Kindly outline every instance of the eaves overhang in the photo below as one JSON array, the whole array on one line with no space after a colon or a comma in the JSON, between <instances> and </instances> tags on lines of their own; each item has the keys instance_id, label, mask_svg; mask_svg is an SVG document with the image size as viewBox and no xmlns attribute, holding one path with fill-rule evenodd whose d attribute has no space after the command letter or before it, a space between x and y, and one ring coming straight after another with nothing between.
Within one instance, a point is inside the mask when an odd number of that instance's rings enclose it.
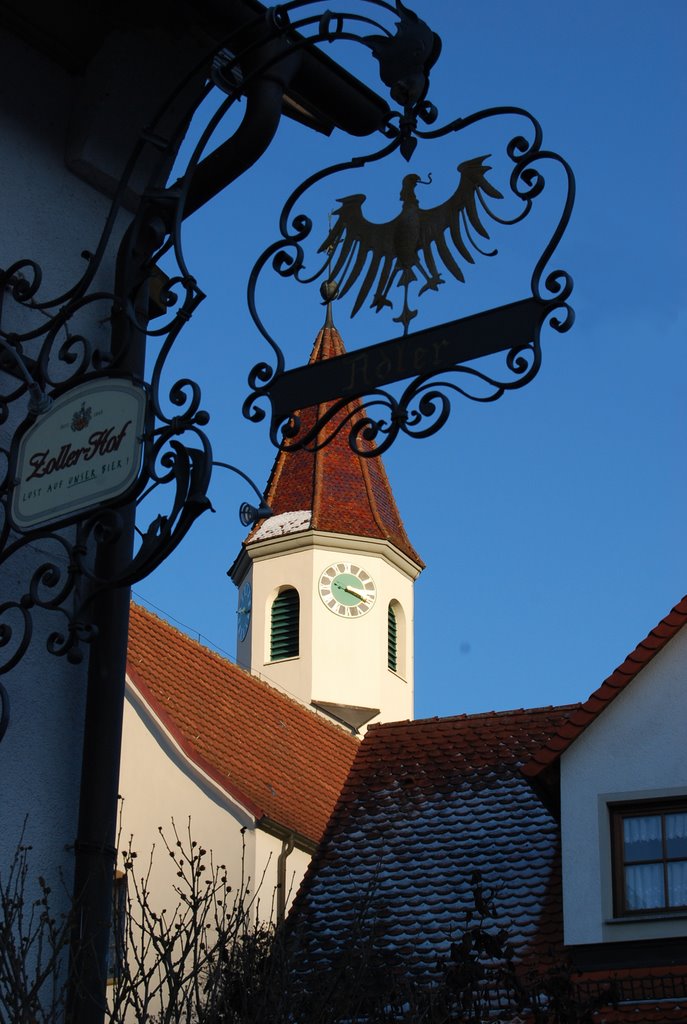
<instances>
[{"instance_id":1,"label":"eaves overhang","mask_svg":"<svg viewBox=\"0 0 687 1024\"><path fill-rule=\"evenodd\" d=\"M147 32L159 39L162 25L173 35L182 33L211 52L213 47L222 47L236 30L256 25L267 13L267 8L256 0L178 0L171 12L154 0L140 0L135 4L130 2L85 4L77 0L65 0L58 4L42 0L28 5L21 0L5 0L0 7L0 26L23 39L28 45L44 54L71 74L82 75L110 33L136 31ZM286 93L283 113L326 135L336 127L355 136L366 136L380 129L391 110L385 100L314 46L304 48L301 65Z\"/></svg>"},{"instance_id":2,"label":"eaves overhang","mask_svg":"<svg viewBox=\"0 0 687 1024\"><path fill-rule=\"evenodd\" d=\"M301 833L290 829L282 825L266 816L262 817L257 825L260 830L282 841L286 841L293 840L294 844L297 848L310 855L314 853L317 848L318 844Z\"/></svg>"},{"instance_id":3,"label":"eaves overhang","mask_svg":"<svg viewBox=\"0 0 687 1024\"><path fill-rule=\"evenodd\" d=\"M181 732L155 695L131 667L127 665L126 680L126 693L133 706L144 716L177 762L183 765L184 770L224 803L247 825L254 827L264 818L264 811L253 800L231 783L227 776L210 763Z\"/></svg>"},{"instance_id":4,"label":"eaves overhang","mask_svg":"<svg viewBox=\"0 0 687 1024\"><path fill-rule=\"evenodd\" d=\"M423 570L389 540L314 530L308 530L244 544L238 556L228 571L228 575L238 587L243 581L253 561L275 557L297 551L320 548L351 553L373 554L380 557L393 567L399 570L413 582Z\"/></svg>"}]
</instances>

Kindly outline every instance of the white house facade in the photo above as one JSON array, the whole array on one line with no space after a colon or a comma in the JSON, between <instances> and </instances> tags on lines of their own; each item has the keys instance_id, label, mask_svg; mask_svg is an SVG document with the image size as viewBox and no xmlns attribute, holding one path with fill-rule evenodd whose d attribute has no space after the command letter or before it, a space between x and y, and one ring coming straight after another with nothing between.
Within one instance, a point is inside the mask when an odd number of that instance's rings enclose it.
<instances>
[{"instance_id":1,"label":"white house facade","mask_svg":"<svg viewBox=\"0 0 687 1024\"><path fill-rule=\"evenodd\" d=\"M565 943L575 945L683 937L687 936L687 773L686 740L687 704L687 630L682 629L629 681L560 756Z\"/></svg>"}]
</instances>

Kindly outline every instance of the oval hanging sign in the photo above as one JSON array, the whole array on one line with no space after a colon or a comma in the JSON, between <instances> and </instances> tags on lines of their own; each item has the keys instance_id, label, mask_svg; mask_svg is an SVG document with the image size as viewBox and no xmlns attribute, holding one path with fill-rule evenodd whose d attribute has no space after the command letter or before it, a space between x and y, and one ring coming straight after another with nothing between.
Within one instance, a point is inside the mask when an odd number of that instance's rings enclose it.
<instances>
[{"instance_id":1,"label":"oval hanging sign","mask_svg":"<svg viewBox=\"0 0 687 1024\"><path fill-rule=\"evenodd\" d=\"M56 397L50 409L18 434L13 445L11 474L14 481L10 510L12 525L22 532L77 519L94 507L122 502L135 488L140 470L146 424L147 396L145 389L127 378L100 377L80 384Z\"/></svg>"}]
</instances>

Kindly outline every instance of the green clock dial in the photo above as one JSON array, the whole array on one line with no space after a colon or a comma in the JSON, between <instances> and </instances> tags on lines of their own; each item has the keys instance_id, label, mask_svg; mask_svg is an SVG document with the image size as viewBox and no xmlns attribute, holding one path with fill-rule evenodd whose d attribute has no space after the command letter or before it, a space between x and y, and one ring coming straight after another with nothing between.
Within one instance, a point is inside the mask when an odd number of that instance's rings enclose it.
<instances>
[{"instance_id":1,"label":"green clock dial","mask_svg":"<svg viewBox=\"0 0 687 1024\"><path fill-rule=\"evenodd\" d=\"M250 623L252 604L252 591L250 583L246 581L241 587L239 593L239 599L237 613L238 635L240 641L244 640L247 634Z\"/></svg>"},{"instance_id":2,"label":"green clock dial","mask_svg":"<svg viewBox=\"0 0 687 1024\"><path fill-rule=\"evenodd\" d=\"M331 612L345 618L357 618L369 612L374 605L377 595L376 586L370 575L362 568L352 563L342 561L330 565L322 572L319 582L319 591L322 601Z\"/></svg>"}]
</instances>

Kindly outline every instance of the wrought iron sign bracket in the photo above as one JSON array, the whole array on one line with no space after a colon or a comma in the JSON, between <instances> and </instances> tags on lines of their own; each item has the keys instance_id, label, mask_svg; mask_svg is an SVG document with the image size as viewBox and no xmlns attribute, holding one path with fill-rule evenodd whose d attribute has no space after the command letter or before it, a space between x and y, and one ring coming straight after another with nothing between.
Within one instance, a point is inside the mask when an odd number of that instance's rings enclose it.
<instances>
[{"instance_id":1,"label":"wrought iron sign bracket","mask_svg":"<svg viewBox=\"0 0 687 1024\"><path fill-rule=\"evenodd\" d=\"M383 422L370 415L361 418L358 409L342 419L351 420L351 444L359 454L368 457L384 453L401 431L416 438L433 433L445 422L450 410L446 396L440 392L433 378L446 371L454 371L478 377L494 387L482 401L494 401L507 390L523 386L533 378L540 366L539 335L544 322L553 305L534 298L523 300L316 363L286 371L264 390L272 405L271 436L274 443L288 449L291 436L296 438L296 446L313 450L326 444L343 425L341 414L356 400L368 396L367 408L383 403L389 412ZM513 372L513 382L498 384L478 369L467 365L473 361L504 351L509 353L509 365ZM303 431L295 411L322 405L327 409L307 431ZM413 377L413 382L398 399L383 391L382 386ZM422 395L425 415L432 416L431 427L424 423L420 415L409 411L410 402ZM441 386L466 395L465 388L444 381Z\"/></svg>"},{"instance_id":2,"label":"wrought iron sign bracket","mask_svg":"<svg viewBox=\"0 0 687 1024\"><path fill-rule=\"evenodd\" d=\"M256 328L272 349L272 358L255 364L250 374L243 415L256 423L268 418L271 441L285 451L321 449L342 431L348 431L349 444L360 455L371 458L387 450L399 433L416 438L426 437L442 427L450 415L450 395L488 403L531 382L541 366L541 332L546 323L559 334L569 330L575 319L569 300L574 285L570 273L550 265L571 216L575 193L574 173L563 157L544 148L541 124L526 110L514 107L490 108L430 130L419 126L436 119L436 110L422 98L421 103L387 124L387 142L378 150L323 169L298 186L284 203L280 219L280 235L258 258L248 281L248 303ZM400 190L401 212L386 224L368 220L363 210L366 197L358 193L340 198L334 221L316 252L320 258L313 271L307 268L306 247L313 230L313 220L298 208L310 188L326 179L374 163L396 151L409 161L419 143L457 136L473 126L505 118L518 119L520 131L509 139L504 156L511 166L504 185L494 182L487 156L476 156L455 145L459 179L453 194L428 210L420 205L416 188L432 183L411 172L404 177ZM322 296L330 304L357 292L350 316L357 316L367 299L377 313L393 308L392 288L400 289L403 307L393 319L403 327L403 335L318 364L287 369L283 351L258 313L257 284L267 269L304 285L322 279ZM410 292L436 291L445 284L444 273L465 286L467 266L498 253L490 246L489 222L513 229L528 217L546 187L545 169L557 168L563 183L557 194L559 213L533 264L528 298L410 334L409 327L419 312L410 306ZM402 380L411 380L399 396L386 388ZM501 369L480 360L505 353ZM497 207L507 196L511 209L501 214Z\"/></svg>"},{"instance_id":3,"label":"wrought iron sign bracket","mask_svg":"<svg viewBox=\"0 0 687 1024\"><path fill-rule=\"evenodd\" d=\"M50 296L42 267L32 258L19 258L0 271L0 423L14 428L5 447L0 447L0 575L19 565L28 578L19 593L0 590L0 676L18 666L32 641L34 613L52 613L56 626L46 642L49 652L76 664L97 635L102 595L144 578L175 549L196 519L211 507L208 491L213 467L233 469L257 491L256 504L242 503L240 514L243 525L271 514L261 493L243 471L214 459L199 385L188 376L168 382L170 352L204 296L185 256L182 231L186 217L251 166L269 144L293 78L298 96L310 95L309 123L336 123L352 134L365 135L381 129L386 144L414 143L404 124L431 123L431 106L425 101L429 73L441 47L437 36L400 1L362 0L362 13L324 11L318 0L292 0L239 25L192 71L144 130L130 157L94 251L83 251L84 271L69 289ZM404 111L391 113L386 102L324 58L312 44L354 39L377 59L381 76ZM113 287L100 291L104 261L127 209L138 168L152 166L147 188L119 247ZM169 186L167 176L190 120L214 89L220 100L204 126L181 176ZM141 400L142 427L106 398L106 383L128 379L133 407ZM214 151L209 151L218 127L244 97L245 115L233 134ZM109 474L121 476L118 484L79 503L64 495L89 486ZM179 110L185 86L195 91L177 125L170 127L170 110ZM0 688L0 739L8 723L5 691ZM145 349L156 346L149 381L144 381ZM62 417L50 419L50 405L59 405ZM38 539L42 557L31 561ZM318 74L327 88L318 91ZM152 517L144 510L153 501Z\"/></svg>"}]
</instances>

